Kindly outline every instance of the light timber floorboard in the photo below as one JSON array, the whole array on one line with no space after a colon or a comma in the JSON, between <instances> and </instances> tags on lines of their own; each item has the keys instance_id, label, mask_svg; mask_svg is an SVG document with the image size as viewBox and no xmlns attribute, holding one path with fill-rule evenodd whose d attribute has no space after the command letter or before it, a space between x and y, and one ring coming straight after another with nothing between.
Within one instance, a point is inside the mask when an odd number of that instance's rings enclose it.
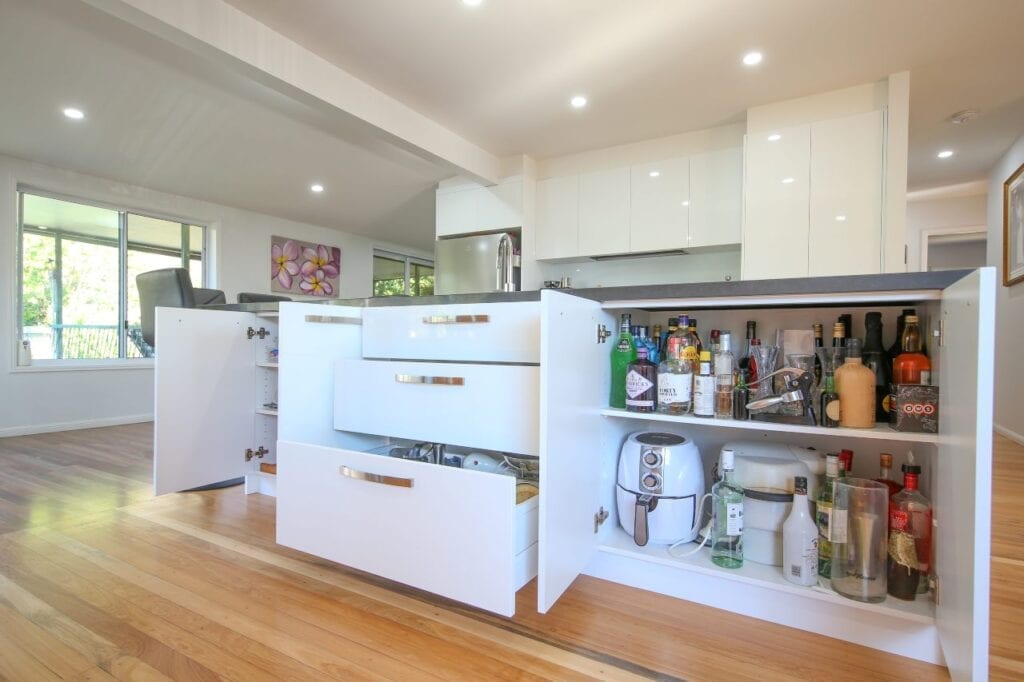
<instances>
[{"instance_id":1,"label":"light timber floorboard","mask_svg":"<svg viewBox=\"0 0 1024 682\"><path fill-rule=\"evenodd\" d=\"M517 617L506 620L275 545L275 499L243 493L241 487L152 498L151 424L0 439L0 678L19 680L207 680L454 680L610 679L767 680L810 679L947 680L945 669L808 633L581 576L548 615L536 614L535 581L519 592ZM1024 625L1024 447L996 435L993 500L1000 517L993 530L991 678L1024 679L1024 654L1018 636Z\"/></svg>"}]
</instances>

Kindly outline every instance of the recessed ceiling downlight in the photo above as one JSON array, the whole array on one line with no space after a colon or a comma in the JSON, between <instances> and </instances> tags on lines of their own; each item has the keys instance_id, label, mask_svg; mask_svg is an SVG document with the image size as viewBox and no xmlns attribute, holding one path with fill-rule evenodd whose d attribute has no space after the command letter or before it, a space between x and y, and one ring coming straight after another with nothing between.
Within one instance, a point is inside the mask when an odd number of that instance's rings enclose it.
<instances>
[{"instance_id":1,"label":"recessed ceiling downlight","mask_svg":"<svg viewBox=\"0 0 1024 682\"><path fill-rule=\"evenodd\" d=\"M74 120L82 120L85 116L84 112L80 109L73 107L68 107L63 109L63 115L68 118Z\"/></svg>"},{"instance_id":2,"label":"recessed ceiling downlight","mask_svg":"<svg viewBox=\"0 0 1024 682\"><path fill-rule=\"evenodd\" d=\"M752 51L744 55L742 60L744 65L749 66L753 66L757 65L761 63L763 59L762 53L756 51Z\"/></svg>"},{"instance_id":3,"label":"recessed ceiling downlight","mask_svg":"<svg viewBox=\"0 0 1024 682\"><path fill-rule=\"evenodd\" d=\"M324 185L317 183L315 183L310 186L310 190L314 193L322 193L324 190Z\"/></svg>"},{"instance_id":4,"label":"recessed ceiling downlight","mask_svg":"<svg viewBox=\"0 0 1024 682\"><path fill-rule=\"evenodd\" d=\"M649 172L649 177L654 178L656 178L660 176L660 171L654 170L653 170Z\"/></svg>"},{"instance_id":5,"label":"recessed ceiling downlight","mask_svg":"<svg viewBox=\"0 0 1024 682\"><path fill-rule=\"evenodd\" d=\"M947 159L953 156L954 152L948 149L938 152L937 157L940 159Z\"/></svg>"},{"instance_id":6,"label":"recessed ceiling downlight","mask_svg":"<svg viewBox=\"0 0 1024 682\"><path fill-rule=\"evenodd\" d=\"M581 95L578 95L571 98L570 103L573 108L580 109L586 106L587 102L587 98Z\"/></svg>"},{"instance_id":7,"label":"recessed ceiling downlight","mask_svg":"<svg viewBox=\"0 0 1024 682\"><path fill-rule=\"evenodd\" d=\"M481 4L482 0L463 0L463 3L468 6L473 7L479 6Z\"/></svg>"},{"instance_id":8,"label":"recessed ceiling downlight","mask_svg":"<svg viewBox=\"0 0 1024 682\"><path fill-rule=\"evenodd\" d=\"M795 182L795 178L791 177L786 177L782 179L782 183L785 184L791 184Z\"/></svg>"},{"instance_id":9,"label":"recessed ceiling downlight","mask_svg":"<svg viewBox=\"0 0 1024 682\"><path fill-rule=\"evenodd\" d=\"M768 135L767 140L773 142L778 141L781 139L781 135L777 133L773 133L773 134Z\"/></svg>"}]
</instances>

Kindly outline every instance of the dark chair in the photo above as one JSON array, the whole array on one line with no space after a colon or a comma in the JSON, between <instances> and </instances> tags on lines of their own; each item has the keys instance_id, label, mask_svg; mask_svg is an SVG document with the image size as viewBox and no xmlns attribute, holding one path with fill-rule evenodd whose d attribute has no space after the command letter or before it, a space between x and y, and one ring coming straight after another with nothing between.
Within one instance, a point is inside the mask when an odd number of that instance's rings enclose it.
<instances>
[{"instance_id":1,"label":"dark chair","mask_svg":"<svg viewBox=\"0 0 1024 682\"><path fill-rule=\"evenodd\" d=\"M258 293L248 292L242 292L237 295L237 303L244 303L271 302L276 302L293 301L290 297L284 296Z\"/></svg>"},{"instance_id":2,"label":"dark chair","mask_svg":"<svg viewBox=\"0 0 1024 682\"><path fill-rule=\"evenodd\" d=\"M167 268L141 273L136 277L137 287L139 292L141 315L140 325L143 340L151 347L155 348L155 308L159 306L165 307L192 308L227 303L223 291L193 287L187 270L183 268Z\"/></svg>"}]
</instances>

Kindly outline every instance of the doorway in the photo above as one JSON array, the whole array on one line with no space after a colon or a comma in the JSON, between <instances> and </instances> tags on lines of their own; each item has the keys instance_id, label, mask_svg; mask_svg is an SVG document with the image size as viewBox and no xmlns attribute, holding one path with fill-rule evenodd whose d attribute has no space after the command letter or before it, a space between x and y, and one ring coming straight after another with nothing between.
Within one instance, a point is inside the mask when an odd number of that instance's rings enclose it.
<instances>
[{"instance_id":1,"label":"doorway","mask_svg":"<svg viewBox=\"0 0 1024 682\"><path fill-rule=\"evenodd\" d=\"M985 266L987 259L987 226L970 226L966 227L925 230L921 232L921 271L930 271L962 269L972 269Z\"/></svg>"}]
</instances>

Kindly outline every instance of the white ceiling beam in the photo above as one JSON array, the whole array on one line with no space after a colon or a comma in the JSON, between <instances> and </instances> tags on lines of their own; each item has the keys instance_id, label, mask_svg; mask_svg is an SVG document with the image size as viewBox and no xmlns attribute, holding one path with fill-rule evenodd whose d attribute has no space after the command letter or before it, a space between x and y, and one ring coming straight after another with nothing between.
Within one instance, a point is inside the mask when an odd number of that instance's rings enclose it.
<instances>
[{"instance_id":1,"label":"white ceiling beam","mask_svg":"<svg viewBox=\"0 0 1024 682\"><path fill-rule=\"evenodd\" d=\"M288 96L321 110L326 107L336 113L363 122L384 139L417 155L452 167L453 174L469 175L490 185L500 179L501 160L497 157L402 103L392 98L221 0L81 0L163 39L216 60L227 63L246 76Z\"/></svg>"}]
</instances>

